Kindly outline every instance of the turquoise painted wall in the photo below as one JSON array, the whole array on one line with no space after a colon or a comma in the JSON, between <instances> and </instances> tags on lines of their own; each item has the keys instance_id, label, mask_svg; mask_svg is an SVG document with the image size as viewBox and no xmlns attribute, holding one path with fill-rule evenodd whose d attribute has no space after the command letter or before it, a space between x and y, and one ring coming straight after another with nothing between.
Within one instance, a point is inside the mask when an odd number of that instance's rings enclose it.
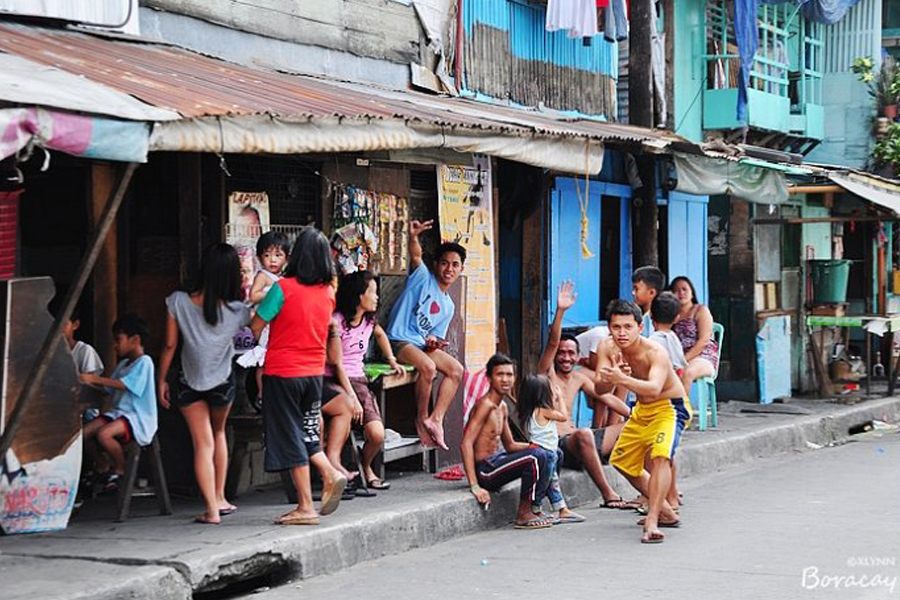
<instances>
[{"instance_id":1,"label":"turquoise painted wall","mask_svg":"<svg viewBox=\"0 0 900 600\"><path fill-rule=\"evenodd\" d=\"M705 2L701 0L674 0L674 105L673 110L675 132L693 141L702 141L702 90L705 85L702 55L705 51L703 31Z\"/></svg>"},{"instance_id":2,"label":"turquoise painted wall","mask_svg":"<svg viewBox=\"0 0 900 600\"><path fill-rule=\"evenodd\" d=\"M856 76L848 71L839 73L826 73L823 79L824 93L823 98L825 115L824 126L824 140L808 156L807 161L859 168L865 167L872 138L870 119L875 113L872 101L864 84L858 81Z\"/></svg>"}]
</instances>

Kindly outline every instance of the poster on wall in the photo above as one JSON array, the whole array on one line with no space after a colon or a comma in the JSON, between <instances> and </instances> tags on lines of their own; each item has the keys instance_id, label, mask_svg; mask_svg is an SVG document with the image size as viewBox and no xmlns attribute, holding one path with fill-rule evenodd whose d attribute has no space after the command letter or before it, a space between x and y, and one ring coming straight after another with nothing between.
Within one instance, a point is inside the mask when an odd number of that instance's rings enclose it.
<instances>
[{"instance_id":1,"label":"poster on wall","mask_svg":"<svg viewBox=\"0 0 900 600\"><path fill-rule=\"evenodd\" d=\"M440 165L438 171L439 216L442 242L457 242L467 249L467 258L464 272L467 277L466 310L466 365L470 371L480 370L495 352L496 312L492 195L490 161L489 157L475 157L472 166L450 165Z\"/></svg>"},{"instance_id":2,"label":"poster on wall","mask_svg":"<svg viewBox=\"0 0 900 600\"><path fill-rule=\"evenodd\" d=\"M257 269L256 264L255 250L256 242L261 234L268 231L270 227L269 199L266 192L232 192L228 198L228 225L226 231L226 242L234 246L237 250L241 262L242 288L245 299L249 296L249 291Z\"/></svg>"}]
</instances>

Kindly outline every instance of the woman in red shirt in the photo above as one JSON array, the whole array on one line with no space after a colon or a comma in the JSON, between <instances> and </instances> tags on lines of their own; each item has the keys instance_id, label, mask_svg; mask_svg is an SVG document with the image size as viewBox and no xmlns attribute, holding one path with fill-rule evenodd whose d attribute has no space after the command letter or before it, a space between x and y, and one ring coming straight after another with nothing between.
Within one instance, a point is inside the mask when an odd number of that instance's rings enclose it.
<instances>
[{"instance_id":1,"label":"woman in red shirt","mask_svg":"<svg viewBox=\"0 0 900 600\"><path fill-rule=\"evenodd\" d=\"M319 428L322 387L328 336L332 335L331 322L335 304L335 293L332 284L334 273L332 255L326 236L311 226L300 233L294 244L284 278L274 284L257 310L250 327L257 337L268 322L270 326L268 347L263 374L263 414L265 430L265 471L289 470L298 495L298 507L276 519L276 523L287 525L314 525L319 523L319 514L326 515L336 510L347 482L347 478L332 466L320 447ZM309 462L316 466L323 481L322 502L318 513L313 509L309 467Z\"/></svg>"}]
</instances>

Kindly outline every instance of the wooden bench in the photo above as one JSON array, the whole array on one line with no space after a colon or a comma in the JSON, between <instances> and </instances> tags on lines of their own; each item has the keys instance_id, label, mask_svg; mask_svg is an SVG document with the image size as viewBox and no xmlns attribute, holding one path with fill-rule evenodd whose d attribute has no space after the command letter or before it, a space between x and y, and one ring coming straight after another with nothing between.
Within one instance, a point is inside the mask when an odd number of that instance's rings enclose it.
<instances>
[{"instance_id":1,"label":"wooden bench","mask_svg":"<svg viewBox=\"0 0 900 600\"><path fill-rule=\"evenodd\" d=\"M250 443L262 441L264 431L262 415L258 414L231 415L226 422L231 429L233 438L233 446L229 459L229 464L226 482L226 496L236 498L238 486L244 474L244 465ZM422 457L422 470L434 470L434 449L425 447L413 432L413 435L403 436L398 440L386 442L376 471L381 478L385 478L385 464L418 455ZM387 392L414 385L417 379L417 372L409 370L403 376L392 372L380 374L369 384L379 404L379 408L386 428L390 427L387 417ZM357 446L354 454L358 457L363 441L362 435L351 435L350 439ZM281 478L286 485L290 484L289 474L285 473L286 477ZM370 368L368 372L372 374L374 369Z\"/></svg>"}]
</instances>

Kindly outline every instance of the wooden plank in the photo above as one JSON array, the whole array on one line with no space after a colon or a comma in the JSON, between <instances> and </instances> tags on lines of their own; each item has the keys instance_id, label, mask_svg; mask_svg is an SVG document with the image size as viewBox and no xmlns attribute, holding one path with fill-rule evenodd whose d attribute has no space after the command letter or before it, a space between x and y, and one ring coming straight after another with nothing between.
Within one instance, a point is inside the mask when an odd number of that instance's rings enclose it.
<instances>
[{"instance_id":1,"label":"wooden plank","mask_svg":"<svg viewBox=\"0 0 900 600\"><path fill-rule=\"evenodd\" d=\"M111 368L117 361L112 342L111 330L118 313L118 244L117 227L113 226L110 230L103 244L92 275L93 310L93 338L96 350L105 364ZM95 162L91 165L90 182L90 226L92 231L98 227L103 211L116 183L115 169L108 163Z\"/></svg>"}]
</instances>

